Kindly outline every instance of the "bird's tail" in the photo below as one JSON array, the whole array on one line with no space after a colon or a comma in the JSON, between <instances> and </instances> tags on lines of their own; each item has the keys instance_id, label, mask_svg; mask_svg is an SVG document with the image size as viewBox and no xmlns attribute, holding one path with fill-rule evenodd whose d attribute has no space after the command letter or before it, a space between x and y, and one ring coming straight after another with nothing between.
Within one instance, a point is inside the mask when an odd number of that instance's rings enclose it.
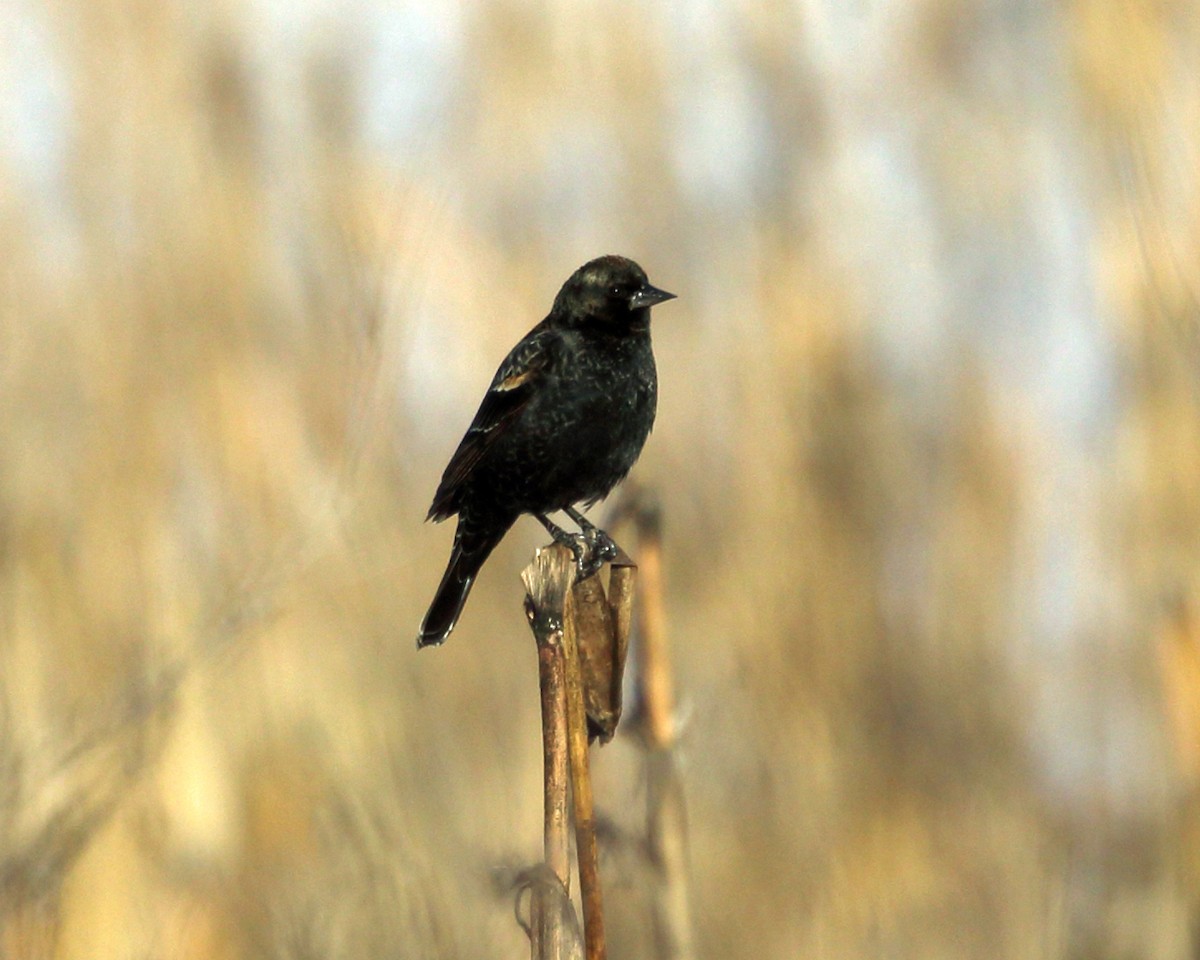
<instances>
[{"instance_id":1,"label":"bird's tail","mask_svg":"<svg viewBox=\"0 0 1200 960\"><path fill-rule=\"evenodd\" d=\"M478 571L507 531L509 524L482 534L474 532L467 533L460 518L449 562L432 602L422 622L417 640L418 649L443 643L453 629L464 607Z\"/></svg>"}]
</instances>

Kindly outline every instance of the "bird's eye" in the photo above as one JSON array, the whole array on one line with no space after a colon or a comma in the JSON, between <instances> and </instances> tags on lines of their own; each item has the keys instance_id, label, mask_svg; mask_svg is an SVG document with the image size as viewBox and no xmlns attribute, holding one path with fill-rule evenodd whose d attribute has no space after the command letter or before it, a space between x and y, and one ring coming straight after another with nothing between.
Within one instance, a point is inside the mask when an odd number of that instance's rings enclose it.
<instances>
[{"instance_id":1,"label":"bird's eye","mask_svg":"<svg viewBox=\"0 0 1200 960\"><path fill-rule=\"evenodd\" d=\"M609 291L610 295L614 297L620 297L625 293L621 285L617 284L612 286Z\"/></svg>"}]
</instances>

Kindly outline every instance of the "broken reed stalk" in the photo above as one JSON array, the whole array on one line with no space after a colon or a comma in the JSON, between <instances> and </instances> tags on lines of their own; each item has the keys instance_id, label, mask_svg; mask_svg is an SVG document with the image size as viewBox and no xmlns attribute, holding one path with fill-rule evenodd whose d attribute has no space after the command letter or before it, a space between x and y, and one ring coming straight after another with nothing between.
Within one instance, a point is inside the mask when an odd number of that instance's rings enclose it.
<instances>
[{"instance_id":1,"label":"broken reed stalk","mask_svg":"<svg viewBox=\"0 0 1200 960\"><path fill-rule=\"evenodd\" d=\"M546 947L538 947L537 958L557 958L563 956L563 908L569 905L570 852L567 789L569 768L563 649L559 632L556 643L539 648L539 668L542 696L544 767L544 861L557 885L544 890L535 900L535 927Z\"/></svg>"},{"instance_id":2,"label":"broken reed stalk","mask_svg":"<svg viewBox=\"0 0 1200 960\"><path fill-rule=\"evenodd\" d=\"M622 688L632 612L632 606L637 567L629 557L618 548L618 556L610 562L607 588L602 583L600 577L593 577L575 585L572 591L572 622L576 629L589 738L598 740L602 744L609 742L615 734L622 710Z\"/></svg>"},{"instance_id":3,"label":"broken reed stalk","mask_svg":"<svg viewBox=\"0 0 1200 960\"><path fill-rule=\"evenodd\" d=\"M563 917L569 909L570 859L567 792L569 763L565 658L563 642L564 626L570 615L570 592L575 573L573 558L565 551L541 550L521 575L527 591L526 612L537 642L543 741L544 782L544 863L550 874L543 883L534 885L531 902L531 955L534 960L557 960L566 956Z\"/></svg>"},{"instance_id":4,"label":"broken reed stalk","mask_svg":"<svg viewBox=\"0 0 1200 960\"><path fill-rule=\"evenodd\" d=\"M588 754L589 739L577 635L573 614L564 619L563 644L566 673L566 697L572 793L581 900L583 905L585 947L587 960L604 960L606 953L602 897L599 879L593 797Z\"/></svg>"},{"instance_id":5,"label":"broken reed stalk","mask_svg":"<svg viewBox=\"0 0 1200 960\"><path fill-rule=\"evenodd\" d=\"M652 901L657 960L690 960L695 956L687 881L688 857L686 807L675 755L676 732L674 694L665 616L661 506L653 496L644 493L634 498L630 509L637 536L641 601L638 614L636 714L647 753L647 850L657 880Z\"/></svg>"},{"instance_id":6,"label":"broken reed stalk","mask_svg":"<svg viewBox=\"0 0 1200 960\"><path fill-rule=\"evenodd\" d=\"M657 503L645 498L635 509L634 520L638 541L642 587L642 601L639 611L639 642L636 647L637 663L637 690L641 730L651 750L670 749L674 744L674 691L665 626L664 589L662 569L662 530L661 509Z\"/></svg>"},{"instance_id":7,"label":"broken reed stalk","mask_svg":"<svg viewBox=\"0 0 1200 960\"><path fill-rule=\"evenodd\" d=\"M566 779L564 771L569 769L587 960L605 960L606 950L589 759L589 705L598 718L593 724L599 737L610 738L619 714L619 689L627 634L616 633L619 624L629 625L634 565L626 558L619 574L614 571L619 607L611 607L597 576L576 586L574 558L569 548L552 546L539 550L533 563L521 574L527 591L526 612L538 643L541 685L545 787L544 836L546 865L560 882L563 894L569 891L566 844ZM539 959L560 956L566 941L560 920L564 912L561 898L552 903L548 893L539 889L533 902L533 956Z\"/></svg>"}]
</instances>

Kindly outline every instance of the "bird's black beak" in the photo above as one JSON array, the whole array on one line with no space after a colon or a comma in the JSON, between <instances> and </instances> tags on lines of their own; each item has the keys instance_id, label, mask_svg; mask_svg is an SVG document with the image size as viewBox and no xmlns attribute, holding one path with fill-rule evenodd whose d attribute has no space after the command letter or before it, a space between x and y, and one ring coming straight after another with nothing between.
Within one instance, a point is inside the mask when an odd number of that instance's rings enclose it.
<instances>
[{"instance_id":1,"label":"bird's black beak","mask_svg":"<svg viewBox=\"0 0 1200 960\"><path fill-rule=\"evenodd\" d=\"M651 286L647 283L632 295L629 301L630 309L635 310L649 307L675 298L676 295Z\"/></svg>"}]
</instances>

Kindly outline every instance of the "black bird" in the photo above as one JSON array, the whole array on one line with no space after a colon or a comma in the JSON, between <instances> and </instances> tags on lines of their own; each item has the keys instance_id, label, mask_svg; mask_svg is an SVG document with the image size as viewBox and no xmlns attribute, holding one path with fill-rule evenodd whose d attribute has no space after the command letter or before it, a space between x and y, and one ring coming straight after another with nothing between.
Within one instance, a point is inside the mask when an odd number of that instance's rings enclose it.
<instances>
[{"instance_id":1,"label":"black bird","mask_svg":"<svg viewBox=\"0 0 1200 960\"><path fill-rule=\"evenodd\" d=\"M654 423L656 407L656 372L650 336L650 307L675 296L651 286L641 266L621 256L604 256L581 266L562 287L549 314L512 349L497 371L475 417L444 472L426 520L441 521L457 513L458 522L448 566L419 631L417 648L443 643L456 624L479 569L520 514L534 514L556 540L572 546L584 577L616 553L613 543L575 510L575 504L589 506L609 493L632 468ZM582 535L567 534L545 515L563 509L580 527Z\"/></svg>"}]
</instances>

